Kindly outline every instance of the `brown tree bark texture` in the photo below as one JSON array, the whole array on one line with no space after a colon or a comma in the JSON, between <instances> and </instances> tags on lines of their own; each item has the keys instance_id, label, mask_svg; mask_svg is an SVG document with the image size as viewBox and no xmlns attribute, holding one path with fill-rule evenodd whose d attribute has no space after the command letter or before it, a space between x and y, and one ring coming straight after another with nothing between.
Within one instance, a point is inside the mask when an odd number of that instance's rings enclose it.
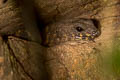
<instances>
[{"instance_id":1,"label":"brown tree bark texture","mask_svg":"<svg viewBox=\"0 0 120 80\"><path fill-rule=\"evenodd\" d=\"M43 57L43 52L44 48L40 45L41 41L41 39L38 29L36 28L36 24L34 18L33 10L29 3L27 5L25 1L19 1L9 0L5 3L4 4L2 0L1 2L0 17L0 25L1 43L0 53L1 55L1 67L0 76L0 80L41 80L39 79L46 80L44 79L46 76L43 64L43 60L42 55ZM27 8L28 7L30 8Z\"/></svg>"},{"instance_id":2,"label":"brown tree bark texture","mask_svg":"<svg viewBox=\"0 0 120 80\"><path fill-rule=\"evenodd\" d=\"M120 1L118 0L42 0L20 1L10 0L6 1L0 0L0 36L1 34L0 41L0 56L1 54L0 61L1 65L0 66L1 67L0 72L0 79L3 80L109 80L107 79L111 80L118 79L113 75L107 75L99 68L103 65L100 64L102 56L106 55L110 55L107 53L111 52L115 35L119 32L119 12L120 4L119 6ZM80 18L96 20L100 23L96 25L100 28L101 32L101 34L97 39L96 37L95 42L90 42L82 44L75 41L71 41L63 43L60 44L55 46L49 47L43 46L44 40L42 40L41 35L44 36L44 34L40 34L37 30L36 26L41 27L41 26L37 25L36 24L35 14L38 18L37 22L41 23L45 22L43 27L45 30L46 26L53 25L51 26L55 27L60 24L64 25L64 21L68 20L80 19Z\"/></svg>"}]
</instances>

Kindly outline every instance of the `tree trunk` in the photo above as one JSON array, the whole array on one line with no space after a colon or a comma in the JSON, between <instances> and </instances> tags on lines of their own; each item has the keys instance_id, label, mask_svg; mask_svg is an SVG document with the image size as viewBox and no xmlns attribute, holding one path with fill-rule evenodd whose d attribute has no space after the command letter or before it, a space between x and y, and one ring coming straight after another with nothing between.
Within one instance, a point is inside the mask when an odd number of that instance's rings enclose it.
<instances>
[{"instance_id":1,"label":"tree trunk","mask_svg":"<svg viewBox=\"0 0 120 80\"><path fill-rule=\"evenodd\" d=\"M119 6L120 0L50 0L21 0L1 0L0 3L0 43L1 44L0 49L0 56L1 54L0 61L1 65L0 74L0 79L3 80L109 80L118 80L120 75L119 75L119 70L112 66L114 66L112 55L116 52L113 52L115 47L119 48L119 12L120 4ZM92 35L95 30L96 34ZM114 71L114 70L118 70L118 71ZM119 58L118 61L119 64Z\"/></svg>"}]
</instances>

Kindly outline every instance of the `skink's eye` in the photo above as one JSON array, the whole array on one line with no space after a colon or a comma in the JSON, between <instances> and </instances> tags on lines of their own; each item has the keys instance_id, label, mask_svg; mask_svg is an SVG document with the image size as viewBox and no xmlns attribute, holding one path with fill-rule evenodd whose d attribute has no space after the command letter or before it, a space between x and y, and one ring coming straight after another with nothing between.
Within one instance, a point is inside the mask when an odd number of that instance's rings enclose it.
<instances>
[{"instance_id":1,"label":"skink's eye","mask_svg":"<svg viewBox=\"0 0 120 80\"><path fill-rule=\"evenodd\" d=\"M82 29L79 25L77 28L76 26L76 30L79 32L83 31L83 27Z\"/></svg>"}]
</instances>

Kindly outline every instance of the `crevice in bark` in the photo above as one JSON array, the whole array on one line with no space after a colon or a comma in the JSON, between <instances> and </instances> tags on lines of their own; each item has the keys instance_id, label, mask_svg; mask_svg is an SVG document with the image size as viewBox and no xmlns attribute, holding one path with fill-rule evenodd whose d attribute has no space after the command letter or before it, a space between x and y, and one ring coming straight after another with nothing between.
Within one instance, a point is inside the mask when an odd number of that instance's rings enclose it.
<instances>
[{"instance_id":1,"label":"crevice in bark","mask_svg":"<svg viewBox=\"0 0 120 80\"><path fill-rule=\"evenodd\" d=\"M37 10L34 8L34 11L36 20L37 26L40 32L44 29L43 28L48 24L44 22L44 18L43 20L40 15L39 15Z\"/></svg>"},{"instance_id":2,"label":"crevice in bark","mask_svg":"<svg viewBox=\"0 0 120 80\"><path fill-rule=\"evenodd\" d=\"M36 9L34 9L35 15L37 25L37 29L38 28L41 35L42 40L41 38L42 41L41 44L42 46L44 42L45 33L44 35L44 31L45 27L50 23L46 23L44 20L43 18L42 20L42 18L38 13Z\"/></svg>"},{"instance_id":3,"label":"crevice in bark","mask_svg":"<svg viewBox=\"0 0 120 80\"><path fill-rule=\"evenodd\" d=\"M30 42L33 42L39 44L41 43L36 42L24 37L12 35L2 35L2 37L5 43L6 42L7 42L9 37L11 37L9 36L13 37L23 40Z\"/></svg>"}]
</instances>

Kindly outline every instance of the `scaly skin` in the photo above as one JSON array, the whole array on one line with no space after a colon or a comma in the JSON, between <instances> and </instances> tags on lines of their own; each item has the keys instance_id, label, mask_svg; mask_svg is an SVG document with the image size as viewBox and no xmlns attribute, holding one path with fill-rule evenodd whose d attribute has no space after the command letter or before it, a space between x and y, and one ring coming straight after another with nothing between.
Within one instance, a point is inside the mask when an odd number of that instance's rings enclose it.
<instances>
[{"instance_id":1,"label":"scaly skin","mask_svg":"<svg viewBox=\"0 0 120 80\"><path fill-rule=\"evenodd\" d=\"M45 40L45 45L51 46L59 44L64 42L71 41L81 41L79 42L84 41L92 41L97 37L100 35L100 31L101 30L97 29L92 20L86 19L76 19L78 20L70 21L70 20L68 21L60 22L47 26L45 30L46 35Z\"/></svg>"}]
</instances>

